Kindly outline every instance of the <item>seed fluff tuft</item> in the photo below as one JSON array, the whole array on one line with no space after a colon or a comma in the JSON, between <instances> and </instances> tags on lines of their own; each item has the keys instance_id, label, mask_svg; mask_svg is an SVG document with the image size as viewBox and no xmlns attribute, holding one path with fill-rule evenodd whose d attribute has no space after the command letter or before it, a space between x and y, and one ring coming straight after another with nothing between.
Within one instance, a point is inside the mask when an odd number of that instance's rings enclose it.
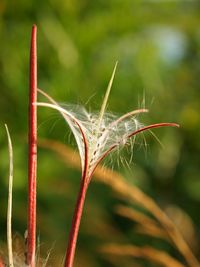
<instances>
[{"instance_id":1,"label":"seed fluff tuft","mask_svg":"<svg viewBox=\"0 0 200 267\"><path fill-rule=\"evenodd\" d=\"M75 138L78 148L81 160L82 172L82 177L89 182L94 171L99 162L111 152L120 146L126 145L130 138L143 131L158 127L169 126L179 126L174 123L161 123L145 126L137 120L137 114L148 112L148 109L139 109L131 111L119 117L113 114L106 112L106 108L114 77L117 65L117 62L112 74L99 114L88 112L83 106L73 105L65 105L65 108L60 105L44 91L38 89L39 92L48 99L49 103L43 102L37 102L36 105L45 107L49 107L59 111L67 122Z\"/></svg>"}]
</instances>

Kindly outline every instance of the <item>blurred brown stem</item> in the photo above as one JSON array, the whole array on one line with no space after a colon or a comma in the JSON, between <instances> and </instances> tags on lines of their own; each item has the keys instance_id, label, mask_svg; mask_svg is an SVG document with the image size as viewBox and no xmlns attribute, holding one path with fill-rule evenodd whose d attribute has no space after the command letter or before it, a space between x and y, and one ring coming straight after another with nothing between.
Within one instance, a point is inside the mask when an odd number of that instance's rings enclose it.
<instances>
[{"instance_id":1,"label":"blurred brown stem","mask_svg":"<svg viewBox=\"0 0 200 267\"><path fill-rule=\"evenodd\" d=\"M107 253L118 256L132 256L135 258L142 258L155 262L164 267L186 267L178 261L166 253L162 251L160 251L151 247L146 246L144 247L140 247L128 245L123 245L109 244L111 245L107 245L103 246L101 250L103 253Z\"/></svg>"},{"instance_id":2,"label":"blurred brown stem","mask_svg":"<svg viewBox=\"0 0 200 267\"><path fill-rule=\"evenodd\" d=\"M151 218L143 213L142 213L138 211L132 209L134 208L127 207L122 205L118 205L115 210L116 210L117 214L127 218L136 222L140 225L134 228L139 233L145 234L160 238L167 240L168 240L168 237L164 229L161 229L159 224L155 219Z\"/></svg>"},{"instance_id":3,"label":"blurred brown stem","mask_svg":"<svg viewBox=\"0 0 200 267\"><path fill-rule=\"evenodd\" d=\"M135 201L144 207L149 211L150 211L163 227L170 238L171 239L190 267L200 267L199 263L189 247L176 227L173 223L167 216L159 207L155 202L155 201L145 194L138 188L127 183L125 181L122 176L117 173L112 171L107 168L105 169L100 168L96 171L95 175L98 180L103 182L110 186L117 192L133 201Z\"/></svg>"}]
</instances>

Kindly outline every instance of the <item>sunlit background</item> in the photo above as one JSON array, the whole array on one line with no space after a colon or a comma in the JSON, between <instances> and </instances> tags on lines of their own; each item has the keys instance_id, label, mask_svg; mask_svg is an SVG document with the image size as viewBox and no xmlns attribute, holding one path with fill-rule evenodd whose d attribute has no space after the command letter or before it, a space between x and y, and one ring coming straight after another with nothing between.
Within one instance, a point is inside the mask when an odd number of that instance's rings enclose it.
<instances>
[{"instance_id":1,"label":"sunlit background","mask_svg":"<svg viewBox=\"0 0 200 267\"><path fill-rule=\"evenodd\" d=\"M169 128L153 130L162 145L154 137L148 133L136 140L133 152L125 148L120 157L116 155L106 161L106 166L114 169L122 174L129 183L137 186L154 199L161 208L168 213L181 229L195 254L200 257L199 243L200 205L200 179L199 175L200 157L200 114L200 1L186 0L153 1L113 0L80 1L74 0L14 1L0 0L0 167L0 238L3 249L6 243L6 219L8 176L8 150L4 123L8 124L13 142L14 156L13 230L17 239L22 239L27 225L27 123L29 67L29 46L32 23L36 23L38 27L38 85L60 103L78 103L85 106L89 110L98 110L99 108L116 61L119 62L109 101L108 110L120 114L144 106L151 111L139 117L142 123L176 122L181 125L181 129ZM159 266L148 261L122 257L113 260L99 251L101 246L110 242L124 244L149 245L159 248L163 248L176 258L182 260L180 256L171 246L157 238L145 236L134 231L135 223L116 214L115 207L119 204L130 204L127 199L122 199L107 186L93 181L88 192L78 243L75 266L101 267L130 266ZM63 162L57 154L46 148L39 147L38 162L38 240L40 253L45 258L50 251L50 262L54 262L54 266L58 266L64 257L66 244L81 173ZM56 112L46 108L38 108L38 132L39 138L53 139L76 149L73 138L60 115Z\"/></svg>"}]
</instances>

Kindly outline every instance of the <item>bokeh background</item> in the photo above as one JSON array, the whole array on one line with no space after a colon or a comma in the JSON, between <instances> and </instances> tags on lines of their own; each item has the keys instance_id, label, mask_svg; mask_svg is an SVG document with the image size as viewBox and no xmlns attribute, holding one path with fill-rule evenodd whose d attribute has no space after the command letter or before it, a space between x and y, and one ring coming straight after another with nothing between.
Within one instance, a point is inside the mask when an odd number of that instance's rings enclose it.
<instances>
[{"instance_id":1,"label":"bokeh background","mask_svg":"<svg viewBox=\"0 0 200 267\"><path fill-rule=\"evenodd\" d=\"M167 128L154 130L163 147L150 134L145 134L146 146L143 138L139 138L133 152L124 150L120 161L115 154L112 160L107 160L106 165L123 174L127 181L139 187L150 196L166 211L171 212L172 219L178 222L178 227L183 226L184 232L188 232L191 247L196 255L200 256L199 244L200 206L200 180L199 173L200 159L199 155L200 149L199 133L200 129L200 89L200 2L193 0L154 1L112 0L80 1L74 0L14 1L0 0L0 188L0 236L2 248L6 241L6 217L8 177L8 152L4 123L8 124L13 142L14 156L14 164L13 227L15 235L22 239L26 227L27 191L27 124L29 65L29 45L32 24L36 23L38 27L38 86L60 102L77 103L85 106L90 110L98 110L113 69L115 62L119 61L118 67L107 110L120 114L142 106L150 109L149 114L142 115L140 119L143 123L166 122L179 122L181 129ZM41 253L44 258L51 249L50 262L59 262L64 255L70 223L80 179L80 172L63 163L56 154L47 149L39 148L38 163L38 240ZM121 199L109 188L102 184L92 182L88 194L81 226L76 257L76 266L133 266L133 259L120 258L114 264L98 251L102 244L112 242L147 245L163 247L179 258L178 254L171 248L155 238L145 236L134 233L134 223L117 215L114 206L127 201ZM73 139L60 115L48 109L40 108L38 114L39 125L38 130L39 137L57 140L76 149ZM143 266L158 266L146 261L136 261ZM131 153L133 158L130 163Z\"/></svg>"}]
</instances>

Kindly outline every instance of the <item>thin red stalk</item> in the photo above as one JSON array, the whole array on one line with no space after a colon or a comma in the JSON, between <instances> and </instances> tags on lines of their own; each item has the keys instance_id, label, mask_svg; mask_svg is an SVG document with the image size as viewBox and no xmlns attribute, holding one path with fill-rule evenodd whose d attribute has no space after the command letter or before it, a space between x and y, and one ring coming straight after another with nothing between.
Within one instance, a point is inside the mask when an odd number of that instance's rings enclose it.
<instances>
[{"instance_id":1,"label":"thin red stalk","mask_svg":"<svg viewBox=\"0 0 200 267\"><path fill-rule=\"evenodd\" d=\"M135 131L128 135L127 139L130 138L135 135L141 132L152 129L152 128L169 127L167 126L175 127L179 127L179 124L173 123L157 123L155 124L150 125L146 126L145 126ZM89 180L89 183L95 170L98 164L112 151L120 144L115 144L109 148L99 159L96 163L92 171L88 180Z\"/></svg>"},{"instance_id":2,"label":"thin red stalk","mask_svg":"<svg viewBox=\"0 0 200 267\"><path fill-rule=\"evenodd\" d=\"M155 124L149 125L139 129L129 135L128 138L129 138L139 133L150 129L164 127L169 127L167 126L174 127L179 127L179 124L175 123L157 123Z\"/></svg>"},{"instance_id":3,"label":"thin red stalk","mask_svg":"<svg viewBox=\"0 0 200 267\"><path fill-rule=\"evenodd\" d=\"M26 262L29 266L34 267L35 265L36 236L36 184L37 162L37 106L32 103L37 102L37 42L36 44L37 38L37 29L36 25L33 25L32 30L31 40L30 57L30 75L29 108L29 129L28 144L29 148L28 177L28 228L27 249L27 253Z\"/></svg>"},{"instance_id":4,"label":"thin red stalk","mask_svg":"<svg viewBox=\"0 0 200 267\"><path fill-rule=\"evenodd\" d=\"M69 236L68 245L66 253L65 263L64 266L67 267L73 267L74 258L75 254L77 240L79 229L81 219L84 205L85 198L88 186L87 182L86 184L86 179L83 178L81 181L81 184L77 200L76 204L72 221L72 224Z\"/></svg>"}]
</instances>

